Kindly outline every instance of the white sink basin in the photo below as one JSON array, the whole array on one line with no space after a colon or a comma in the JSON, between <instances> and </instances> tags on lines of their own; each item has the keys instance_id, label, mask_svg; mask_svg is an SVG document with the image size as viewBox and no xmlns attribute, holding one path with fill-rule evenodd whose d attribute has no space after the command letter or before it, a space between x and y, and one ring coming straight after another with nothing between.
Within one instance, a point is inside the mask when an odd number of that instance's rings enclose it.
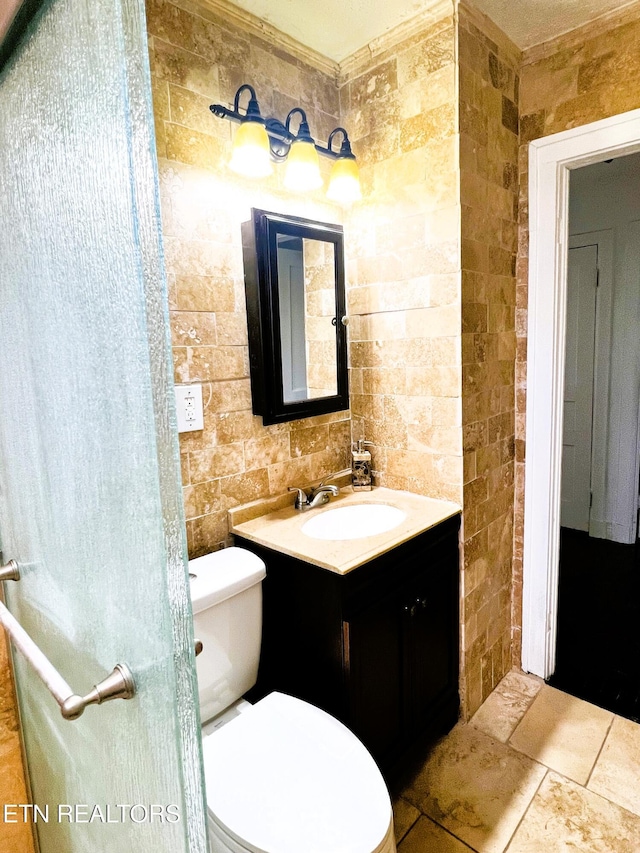
<instances>
[{"instance_id":1,"label":"white sink basin","mask_svg":"<svg viewBox=\"0 0 640 853\"><path fill-rule=\"evenodd\" d=\"M314 516L302 525L302 532L312 538L326 540L350 540L364 538L391 530L400 524L407 517L405 512L393 506L384 504L363 503L350 505L327 510Z\"/></svg>"}]
</instances>

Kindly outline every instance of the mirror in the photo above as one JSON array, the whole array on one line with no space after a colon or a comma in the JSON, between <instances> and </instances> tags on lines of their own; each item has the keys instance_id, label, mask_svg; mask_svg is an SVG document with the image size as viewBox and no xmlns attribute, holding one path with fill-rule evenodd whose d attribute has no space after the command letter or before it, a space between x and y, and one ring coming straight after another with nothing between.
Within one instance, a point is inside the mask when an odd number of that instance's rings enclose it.
<instances>
[{"instance_id":1,"label":"mirror","mask_svg":"<svg viewBox=\"0 0 640 853\"><path fill-rule=\"evenodd\" d=\"M278 300L280 324L280 341L283 377L283 399L285 403L337 395L336 331L335 252L334 243L276 234L277 254Z\"/></svg>"},{"instance_id":2,"label":"mirror","mask_svg":"<svg viewBox=\"0 0 640 853\"><path fill-rule=\"evenodd\" d=\"M253 209L251 222L243 223L243 243L253 412L262 415L265 425L340 410L348 408L347 354L344 275L343 231L341 226L281 215Z\"/></svg>"}]
</instances>

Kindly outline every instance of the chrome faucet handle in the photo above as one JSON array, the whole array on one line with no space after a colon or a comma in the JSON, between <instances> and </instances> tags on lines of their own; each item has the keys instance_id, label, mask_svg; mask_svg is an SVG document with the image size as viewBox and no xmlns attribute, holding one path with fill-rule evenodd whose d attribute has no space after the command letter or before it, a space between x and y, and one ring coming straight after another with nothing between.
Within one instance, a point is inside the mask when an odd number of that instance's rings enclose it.
<instances>
[{"instance_id":1,"label":"chrome faucet handle","mask_svg":"<svg viewBox=\"0 0 640 853\"><path fill-rule=\"evenodd\" d=\"M297 492L297 496L294 505L295 509L299 510L308 504L308 497L306 493L303 489L295 487L288 487L288 492Z\"/></svg>"}]
</instances>

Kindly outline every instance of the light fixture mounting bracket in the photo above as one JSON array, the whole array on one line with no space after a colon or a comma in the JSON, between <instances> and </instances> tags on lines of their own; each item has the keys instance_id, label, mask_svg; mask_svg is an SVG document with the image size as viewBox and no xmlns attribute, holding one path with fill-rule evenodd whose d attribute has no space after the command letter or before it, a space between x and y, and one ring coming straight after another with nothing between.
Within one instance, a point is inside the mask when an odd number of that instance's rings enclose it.
<instances>
[{"instance_id":1,"label":"light fixture mounting bracket","mask_svg":"<svg viewBox=\"0 0 640 853\"><path fill-rule=\"evenodd\" d=\"M300 107L292 108L287 117L285 123L274 117L263 119L260 113L254 88L247 84L243 84L236 92L232 110L220 104L211 104L210 109L215 116L239 123L248 120L259 121L264 124L269 139L271 158L276 162L284 162L288 155L292 144L297 140L311 141L318 152L324 156L334 160L345 158L355 159L351 149L347 131L341 127L336 127L329 136L326 148L317 143L310 135L305 112ZM292 133L289 128L290 119L295 112L301 114L300 128L297 135ZM239 103L240 97L244 91L248 91L250 95L249 104L245 113L239 112ZM339 132L343 135L341 150L337 152L332 150L333 136Z\"/></svg>"}]
</instances>

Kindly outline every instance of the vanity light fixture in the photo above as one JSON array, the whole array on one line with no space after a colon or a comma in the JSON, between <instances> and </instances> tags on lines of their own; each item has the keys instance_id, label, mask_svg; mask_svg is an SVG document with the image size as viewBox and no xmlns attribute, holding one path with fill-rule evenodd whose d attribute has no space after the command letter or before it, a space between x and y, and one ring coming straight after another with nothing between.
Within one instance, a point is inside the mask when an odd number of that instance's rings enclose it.
<instances>
[{"instance_id":1,"label":"vanity light fixture","mask_svg":"<svg viewBox=\"0 0 640 853\"><path fill-rule=\"evenodd\" d=\"M328 139L328 150L332 152L333 137L338 133L342 133L343 139L339 153L336 157L332 170L327 195L329 199L349 204L362 198L359 175L359 168L355 156L352 151L347 132L341 126L331 132Z\"/></svg>"},{"instance_id":2,"label":"vanity light fixture","mask_svg":"<svg viewBox=\"0 0 640 853\"><path fill-rule=\"evenodd\" d=\"M320 171L319 159L314 140L311 136L305 112L300 108L294 108L288 114L285 124L286 130L290 133L290 122L293 115L299 112L300 118L298 133L288 152L284 180L285 188L298 192L302 192L319 188L323 183Z\"/></svg>"},{"instance_id":3,"label":"vanity light fixture","mask_svg":"<svg viewBox=\"0 0 640 853\"><path fill-rule=\"evenodd\" d=\"M247 177L265 177L273 171L272 162L286 163L284 185L291 190L302 193L322 186L318 153L334 160L327 195L333 201L348 204L361 198L358 166L346 130L341 127L335 128L329 136L326 148L316 143L311 134L304 109L296 107L290 111L284 123L274 117L262 118L255 91L251 85L243 84L235 93L233 110L219 104L210 105L210 109L218 118L225 118L240 124L234 140L230 168ZM240 113L240 99L244 92L249 92L249 100L245 112ZM342 134L342 142L339 151L333 151L333 141L336 134ZM292 118L299 116L298 134L291 131Z\"/></svg>"},{"instance_id":4,"label":"vanity light fixture","mask_svg":"<svg viewBox=\"0 0 640 853\"><path fill-rule=\"evenodd\" d=\"M238 114L239 100L242 93L246 90L251 94L246 111L234 141L232 156L229 166L234 171L245 176L255 178L269 176L274 170L271 162L269 138L265 126L265 122L261 115L255 92L251 86L244 85L237 90L234 101L234 109L233 114ZM210 109L215 112L213 105Z\"/></svg>"}]
</instances>

